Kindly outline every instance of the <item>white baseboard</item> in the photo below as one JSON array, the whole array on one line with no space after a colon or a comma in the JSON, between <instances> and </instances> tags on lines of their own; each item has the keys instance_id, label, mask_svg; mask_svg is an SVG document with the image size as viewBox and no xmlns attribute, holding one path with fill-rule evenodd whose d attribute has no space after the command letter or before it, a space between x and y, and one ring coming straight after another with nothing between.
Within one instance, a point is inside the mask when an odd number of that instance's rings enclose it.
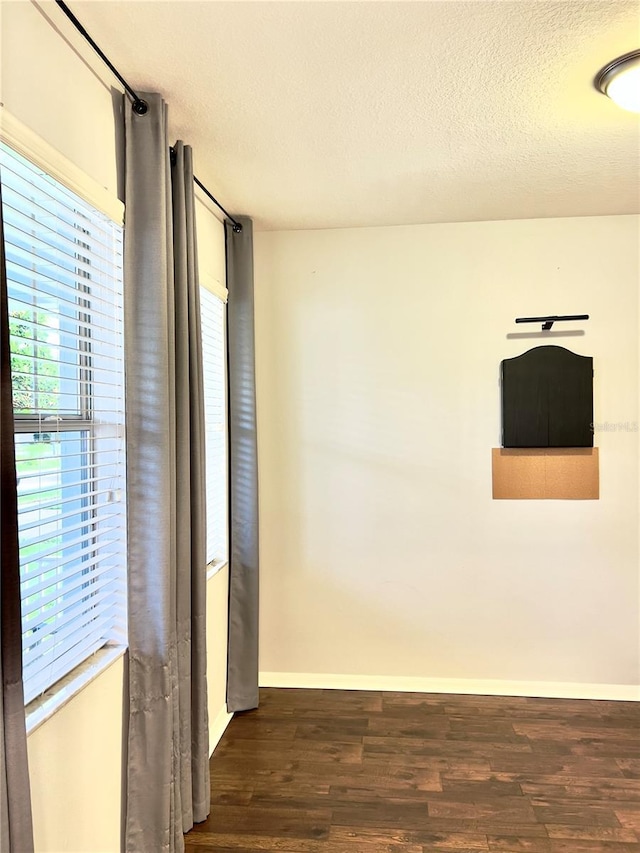
<instances>
[{"instance_id":1,"label":"white baseboard","mask_svg":"<svg viewBox=\"0 0 640 853\"><path fill-rule=\"evenodd\" d=\"M211 755L220 741L227 727L233 716L233 713L228 713L224 705L213 721L210 721L209 728L209 743L210 755Z\"/></svg>"},{"instance_id":2,"label":"white baseboard","mask_svg":"<svg viewBox=\"0 0 640 853\"><path fill-rule=\"evenodd\" d=\"M517 696L551 698L584 699L595 699L621 701L640 701L640 686L631 685L579 683L515 681L501 680L405 677L399 676L380 676L289 672L261 672L259 676L260 687L303 688L435 693Z\"/></svg>"}]
</instances>

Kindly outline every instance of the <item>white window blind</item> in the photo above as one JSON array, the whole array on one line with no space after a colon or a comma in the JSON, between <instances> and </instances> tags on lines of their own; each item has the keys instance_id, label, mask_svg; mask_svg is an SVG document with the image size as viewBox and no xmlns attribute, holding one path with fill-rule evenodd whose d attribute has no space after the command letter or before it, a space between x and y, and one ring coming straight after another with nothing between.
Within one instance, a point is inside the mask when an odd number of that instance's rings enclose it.
<instances>
[{"instance_id":1,"label":"white window blind","mask_svg":"<svg viewBox=\"0 0 640 853\"><path fill-rule=\"evenodd\" d=\"M200 290L205 410L206 451L207 541L207 563L221 563L227 559L227 489L227 461L226 352L225 324L226 310L224 301L202 286Z\"/></svg>"},{"instance_id":2,"label":"white window blind","mask_svg":"<svg viewBox=\"0 0 640 853\"><path fill-rule=\"evenodd\" d=\"M10 148L0 144L0 166L7 269L17 471L25 702L32 700L106 643L125 641L125 579L124 430L122 310L122 228Z\"/></svg>"}]
</instances>

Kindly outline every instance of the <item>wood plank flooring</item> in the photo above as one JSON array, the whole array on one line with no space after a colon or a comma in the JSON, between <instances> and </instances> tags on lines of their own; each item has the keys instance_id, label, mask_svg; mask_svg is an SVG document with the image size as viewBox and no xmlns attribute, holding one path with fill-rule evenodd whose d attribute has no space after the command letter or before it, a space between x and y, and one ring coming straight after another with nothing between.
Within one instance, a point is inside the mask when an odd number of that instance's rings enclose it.
<instances>
[{"instance_id":1,"label":"wood plank flooring","mask_svg":"<svg viewBox=\"0 0 640 853\"><path fill-rule=\"evenodd\" d=\"M197 825L186 837L186 853L275 851L294 853L419 853L492 851L542 853L640 853L640 703L325 690L262 689L259 710L235 716L211 759L212 811L207 821Z\"/></svg>"}]
</instances>

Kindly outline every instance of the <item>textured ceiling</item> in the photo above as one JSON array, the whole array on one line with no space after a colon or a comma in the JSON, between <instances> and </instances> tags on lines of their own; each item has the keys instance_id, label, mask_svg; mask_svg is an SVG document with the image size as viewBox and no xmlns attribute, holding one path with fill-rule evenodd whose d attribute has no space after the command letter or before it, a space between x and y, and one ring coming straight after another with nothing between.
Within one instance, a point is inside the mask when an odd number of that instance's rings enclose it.
<instances>
[{"instance_id":1,"label":"textured ceiling","mask_svg":"<svg viewBox=\"0 0 640 853\"><path fill-rule=\"evenodd\" d=\"M622 111L593 89L593 76L607 61L640 45L640 4L635 0L518 0L419 2L200 2L193 0L150 2L70 0L71 8L133 86L162 93L168 101L171 133L193 145L197 174L229 210L253 216L258 229L291 229L629 213L639 211L639 116Z\"/></svg>"}]
</instances>

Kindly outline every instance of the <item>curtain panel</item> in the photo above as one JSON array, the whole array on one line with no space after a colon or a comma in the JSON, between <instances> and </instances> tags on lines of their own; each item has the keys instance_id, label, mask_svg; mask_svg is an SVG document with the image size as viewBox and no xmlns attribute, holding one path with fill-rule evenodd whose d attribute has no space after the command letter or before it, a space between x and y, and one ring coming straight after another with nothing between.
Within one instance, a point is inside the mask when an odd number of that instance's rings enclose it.
<instances>
[{"instance_id":1,"label":"curtain panel","mask_svg":"<svg viewBox=\"0 0 640 853\"><path fill-rule=\"evenodd\" d=\"M208 816L210 805L206 664L206 546L204 414L199 297L191 148L178 142L170 159L167 129L167 108L159 94L143 95L149 109L143 117L134 113L125 98L126 130L126 225L124 250L128 537L129 706L125 848L128 853L142 853L184 850L183 833Z\"/></svg>"},{"instance_id":2,"label":"curtain panel","mask_svg":"<svg viewBox=\"0 0 640 853\"><path fill-rule=\"evenodd\" d=\"M30 853L34 850L25 720L24 695L22 679L22 634L17 499L17 483L15 457L8 301L3 226L0 214L0 449L1 484L0 507L1 546L0 597L0 735L0 852L5 853ZM0 213L2 208L0 186Z\"/></svg>"},{"instance_id":3,"label":"curtain panel","mask_svg":"<svg viewBox=\"0 0 640 853\"><path fill-rule=\"evenodd\" d=\"M258 707L258 645L259 567L258 480L255 374L253 246L252 221L246 217L236 217L242 226L240 233L235 231L232 223L225 223L228 303L229 470L229 612L227 706L229 712L244 711Z\"/></svg>"}]
</instances>

